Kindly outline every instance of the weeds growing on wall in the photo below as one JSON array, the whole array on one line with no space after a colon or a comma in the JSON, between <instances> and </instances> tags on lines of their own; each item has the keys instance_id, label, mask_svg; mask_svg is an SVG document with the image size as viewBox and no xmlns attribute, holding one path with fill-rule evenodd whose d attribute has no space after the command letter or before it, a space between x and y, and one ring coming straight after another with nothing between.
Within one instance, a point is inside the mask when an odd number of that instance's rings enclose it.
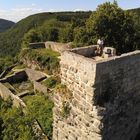
<instances>
[{"instance_id":1,"label":"weeds growing on wall","mask_svg":"<svg viewBox=\"0 0 140 140\"><path fill-rule=\"evenodd\" d=\"M41 67L40 68L45 70L45 72L46 70L48 74L52 74L60 72L59 71L59 61L60 61L58 57L59 55L60 54L49 49L25 49L21 52L20 57L20 59L25 59L31 61L29 62L34 62L39 63L37 64Z\"/></svg>"}]
</instances>

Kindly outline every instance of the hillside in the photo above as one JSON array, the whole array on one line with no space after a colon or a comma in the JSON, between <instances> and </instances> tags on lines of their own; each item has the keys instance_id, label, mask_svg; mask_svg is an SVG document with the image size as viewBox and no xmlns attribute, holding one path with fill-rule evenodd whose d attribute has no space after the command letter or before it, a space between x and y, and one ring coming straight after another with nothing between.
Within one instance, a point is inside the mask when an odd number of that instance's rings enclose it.
<instances>
[{"instance_id":1,"label":"hillside","mask_svg":"<svg viewBox=\"0 0 140 140\"><path fill-rule=\"evenodd\" d=\"M139 30L140 28L140 8L136 8L136 9L127 10L133 13L135 13L136 17L136 22L138 26L139 24Z\"/></svg>"},{"instance_id":2,"label":"hillside","mask_svg":"<svg viewBox=\"0 0 140 140\"><path fill-rule=\"evenodd\" d=\"M87 11L89 12L63 12L47 13L43 13L32 15L22 20L17 23L10 29L5 32L1 33L0 34L0 57L9 56L14 56L20 52L21 46L22 41L24 37L27 38L32 34L36 34L38 36L34 39L29 41L33 42L36 41L40 41L49 40L62 42L73 41L73 38L71 37L64 37L65 34L70 36L74 30L75 27L81 27L89 17L91 15L91 11ZM129 11L136 14L137 15L136 20L138 30L139 30L140 14L140 8L136 8L138 9L127 10ZM40 35L40 29L42 33L44 31L45 33ZM24 33L28 33L28 31L29 33L26 37ZM60 28L65 30L61 30L60 34L59 32ZM84 31L82 31L83 35L85 35ZM40 40L40 36L45 36L43 37L45 38L41 37L41 39ZM60 37L58 40L58 33ZM30 32L29 32L31 29L34 29ZM50 33L46 33L47 30ZM75 32L79 31L80 33L79 29ZM69 24L73 24L72 26ZM63 34L62 36L61 38L61 34ZM26 40L25 43L26 45ZM47 34L47 38L46 36Z\"/></svg>"},{"instance_id":3,"label":"hillside","mask_svg":"<svg viewBox=\"0 0 140 140\"><path fill-rule=\"evenodd\" d=\"M135 8L137 9L131 9L127 11L129 11L133 12L139 15L140 17L140 8Z\"/></svg>"},{"instance_id":4,"label":"hillside","mask_svg":"<svg viewBox=\"0 0 140 140\"><path fill-rule=\"evenodd\" d=\"M59 12L57 13L43 13L30 16L20 21L12 28L5 32L0 34L0 57L2 57L6 55L10 55L15 56L19 51L21 46L21 42L24 35L26 33L31 29L34 29L42 25L43 23L48 21L54 19L58 21L67 22L71 22L72 19L78 19L76 18L82 19L86 19L90 16L91 12Z\"/></svg>"},{"instance_id":5,"label":"hillside","mask_svg":"<svg viewBox=\"0 0 140 140\"><path fill-rule=\"evenodd\" d=\"M15 23L11 21L3 19L0 19L0 32L3 32L12 27Z\"/></svg>"}]
</instances>

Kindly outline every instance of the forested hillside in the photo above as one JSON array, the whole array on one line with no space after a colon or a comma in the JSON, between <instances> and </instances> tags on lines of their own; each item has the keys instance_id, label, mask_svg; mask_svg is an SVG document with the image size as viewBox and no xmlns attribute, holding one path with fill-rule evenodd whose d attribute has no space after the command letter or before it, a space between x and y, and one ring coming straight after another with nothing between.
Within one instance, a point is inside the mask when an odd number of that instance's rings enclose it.
<instances>
[{"instance_id":1,"label":"forested hillside","mask_svg":"<svg viewBox=\"0 0 140 140\"><path fill-rule=\"evenodd\" d=\"M138 14L139 17L140 15L140 8L135 8L137 9L132 9L128 10L128 11Z\"/></svg>"},{"instance_id":2,"label":"forested hillside","mask_svg":"<svg viewBox=\"0 0 140 140\"><path fill-rule=\"evenodd\" d=\"M49 40L54 41L64 42L68 42L72 41L77 46L87 45L91 44L95 42L96 38L94 40L91 38L92 34L90 36L85 30L87 26L87 21L90 16L92 12L88 11L90 12L68 12L48 13L43 13L30 16L22 20L10 29L5 32L1 33L0 34L0 57L10 56L14 56L20 52L21 47L25 47L27 46L29 42L45 41ZM140 8L136 9L130 10L128 12L135 14L137 16L134 17L138 32L139 33L140 28L139 24L140 20ZM139 40L139 38L136 39Z\"/></svg>"},{"instance_id":3,"label":"forested hillside","mask_svg":"<svg viewBox=\"0 0 140 140\"><path fill-rule=\"evenodd\" d=\"M140 31L140 8L135 8L137 9L132 9L127 11L134 13L135 17L135 21L137 26L138 26L138 27Z\"/></svg>"},{"instance_id":4,"label":"forested hillside","mask_svg":"<svg viewBox=\"0 0 140 140\"><path fill-rule=\"evenodd\" d=\"M12 27L15 23L11 21L3 19L0 19L0 32L3 32Z\"/></svg>"},{"instance_id":5,"label":"forested hillside","mask_svg":"<svg viewBox=\"0 0 140 140\"><path fill-rule=\"evenodd\" d=\"M39 27L45 23L46 23L52 20L59 21L62 23L71 23L72 19L74 21L78 19L83 20L85 20L90 16L91 12L62 12L58 13L43 13L30 16L24 19L17 23L14 27L9 30L5 32L0 34L0 57L2 57L6 55L11 55L15 56L15 54L19 53L21 47L21 43L25 33L26 33L31 29L35 29Z\"/></svg>"}]
</instances>

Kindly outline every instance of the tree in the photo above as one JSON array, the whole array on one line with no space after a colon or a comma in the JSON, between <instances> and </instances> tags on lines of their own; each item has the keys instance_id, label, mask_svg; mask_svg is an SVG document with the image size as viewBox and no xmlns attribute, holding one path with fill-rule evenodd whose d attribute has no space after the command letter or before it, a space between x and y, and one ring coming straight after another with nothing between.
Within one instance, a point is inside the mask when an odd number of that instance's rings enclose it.
<instances>
[{"instance_id":1,"label":"tree","mask_svg":"<svg viewBox=\"0 0 140 140\"><path fill-rule=\"evenodd\" d=\"M62 42L66 43L67 42L72 42L73 40L73 29L71 24L70 24L66 25L66 27L61 29L60 28L59 37L59 41Z\"/></svg>"},{"instance_id":2,"label":"tree","mask_svg":"<svg viewBox=\"0 0 140 140\"><path fill-rule=\"evenodd\" d=\"M77 46L81 46L89 44L89 37L87 33L85 28L83 27L77 27L76 29L75 27L74 34L74 44Z\"/></svg>"},{"instance_id":3,"label":"tree","mask_svg":"<svg viewBox=\"0 0 140 140\"><path fill-rule=\"evenodd\" d=\"M132 19L132 16L127 12L118 7L117 3L115 1L113 4L109 2L107 2L103 4L98 6L97 10L91 15L86 24L87 32L95 38L104 38L106 46L111 46L117 49L117 52L122 53L131 51L135 49L134 47L135 33L134 23ZM95 43L94 40L91 42Z\"/></svg>"},{"instance_id":4,"label":"tree","mask_svg":"<svg viewBox=\"0 0 140 140\"><path fill-rule=\"evenodd\" d=\"M29 46L29 43L40 42L42 38L42 35L40 31L38 30L32 29L30 30L25 34L23 38L22 42L21 46L22 44L22 48L25 48Z\"/></svg>"}]
</instances>

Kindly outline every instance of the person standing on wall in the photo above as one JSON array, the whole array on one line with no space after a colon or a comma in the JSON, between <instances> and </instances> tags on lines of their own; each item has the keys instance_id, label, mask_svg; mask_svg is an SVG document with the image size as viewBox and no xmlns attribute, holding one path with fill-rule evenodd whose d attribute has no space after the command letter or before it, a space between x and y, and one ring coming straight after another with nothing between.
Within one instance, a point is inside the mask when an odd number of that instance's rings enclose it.
<instances>
[{"instance_id":1,"label":"person standing on wall","mask_svg":"<svg viewBox=\"0 0 140 140\"><path fill-rule=\"evenodd\" d=\"M97 49L97 52L101 57L103 53L104 43L103 39L101 39L99 38L97 42L97 45L99 45Z\"/></svg>"}]
</instances>

